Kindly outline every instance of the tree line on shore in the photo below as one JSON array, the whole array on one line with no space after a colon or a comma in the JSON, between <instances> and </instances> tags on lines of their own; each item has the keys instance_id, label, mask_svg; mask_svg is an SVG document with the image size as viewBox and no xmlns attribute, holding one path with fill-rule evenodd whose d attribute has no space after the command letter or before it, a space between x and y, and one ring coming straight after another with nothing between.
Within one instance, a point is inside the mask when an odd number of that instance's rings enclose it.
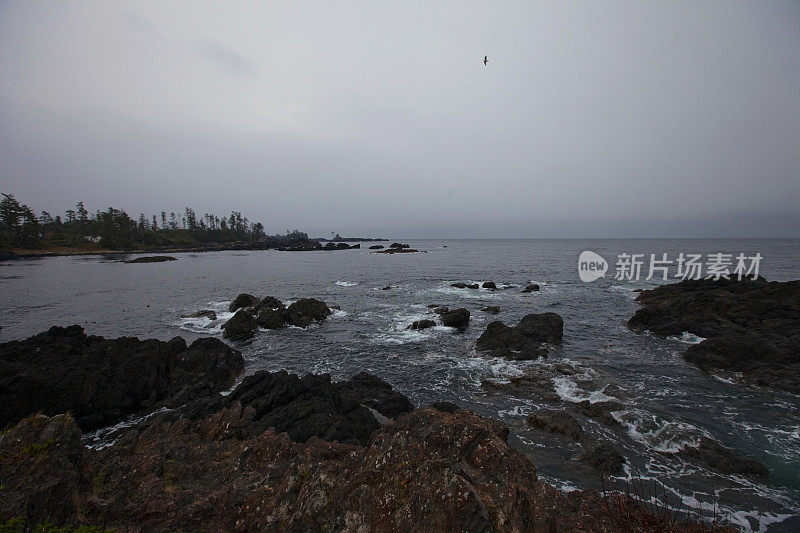
<instances>
[{"instance_id":1,"label":"tree line on shore","mask_svg":"<svg viewBox=\"0 0 800 533\"><path fill-rule=\"evenodd\" d=\"M34 249L48 247L98 247L103 249L118 250L166 246L188 247L212 243L243 242L257 242L269 238L260 222L251 222L238 211L233 211L227 216L220 217L214 214L197 215L193 208L187 207L180 213L163 211L149 217L142 213L135 220L123 210L109 207L104 211L90 212L82 201L77 203L74 209L67 209L62 217L59 213L53 217L48 211L41 211L39 215L27 205L19 202L13 195L2 193L0 204L0 249ZM307 234L296 229L281 236L272 237L299 241L308 240Z\"/></svg>"}]
</instances>

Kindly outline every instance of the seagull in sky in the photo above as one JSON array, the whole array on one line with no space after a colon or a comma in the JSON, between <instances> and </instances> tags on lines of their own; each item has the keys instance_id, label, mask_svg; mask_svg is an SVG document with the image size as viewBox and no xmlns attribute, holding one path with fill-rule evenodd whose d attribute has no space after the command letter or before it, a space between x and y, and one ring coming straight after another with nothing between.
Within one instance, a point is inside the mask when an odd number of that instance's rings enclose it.
<instances>
[{"instance_id":1,"label":"seagull in sky","mask_svg":"<svg viewBox=\"0 0 800 533\"><path fill-rule=\"evenodd\" d=\"M483 62L484 62L484 65L487 65L488 61L489 63L488 56L489 55L485 55Z\"/></svg>"}]
</instances>

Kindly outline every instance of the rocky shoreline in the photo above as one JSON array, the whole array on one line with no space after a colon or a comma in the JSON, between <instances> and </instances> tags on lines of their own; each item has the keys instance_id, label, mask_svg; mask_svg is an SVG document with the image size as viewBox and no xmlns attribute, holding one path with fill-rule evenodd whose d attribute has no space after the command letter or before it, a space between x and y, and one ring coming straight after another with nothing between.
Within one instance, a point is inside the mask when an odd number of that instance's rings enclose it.
<instances>
[{"instance_id":1,"label":"rocky shoreline","mask_svg":"<svg viewBox=\"0 0 800 533\"><path fill-rule=\"evenodd\" d=\"M700 337L702 341L689 347L684 353L684 359L706 371L722 371L740 376L743 381L765 387L786 390L796 394L800 393L800 281L772 282L759 278L755 280L688 280L642 291L636 300L643 305L628 322L628 327L635 331L648 331L660 337L679 336L688 333Z\"/></svg>"},{"instance_id":2,"label":"rocky shoreline","mask_svg":"<svg viewBox=\"0 0 800 533\"><path fill-rule=\"evenodd\" d=\"M708 530L703 524L674 524L644 509L629 497L603 496L596 491L561 492L538 478L532 461L509 445L506 426L443 401L420 409L381 379L363 372L336 384L327 374L298 376L284 372L259 372L245 377L234 390L226 392L243 370L241 354L217 339L203 338L188 346L178 337L168 342L127 337L112 339L86 335L79 326L52 329L33 337L0 345L0 401L15 410L4 410L0 438L0 518L24 517L26 524L93 525L120 531L171 530L393 531L426 529L472 531L544 531L563 530L612 531L649 530L654 523L663 530ZM107 446L90 448L80 440L83 433L121 420L129 414L151 414L119 430ZM557 423L528 421L551 432ZM608 461L600 449L596 461ZM615 471L614 464L599 470Z\"/></svg>"}]
</instances>

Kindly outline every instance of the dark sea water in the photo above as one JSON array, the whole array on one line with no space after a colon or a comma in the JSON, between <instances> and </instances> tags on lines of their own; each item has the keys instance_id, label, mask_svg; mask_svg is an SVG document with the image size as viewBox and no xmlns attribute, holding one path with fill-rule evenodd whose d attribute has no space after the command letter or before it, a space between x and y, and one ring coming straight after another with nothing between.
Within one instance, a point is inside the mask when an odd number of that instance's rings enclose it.
<instances>
[{"instance_id":1,"label":"dark sea water","mask_svg":"<svg viewBox=\"0 0 800 533\"><path fill-rule=\"evenodd\" d=\"M260 332L250 343L234 343L247 359L247 371L286 369L296 373L328 372L337 380L365 370L381 376L419 405L445 399L509 424L512 444L532 457L541 477L565 490L601 486L598 474L572 459L580 445L527 427L524 417L540 408L555 408L585 399L596 401L611 396L625 405L613 415L621 424L614 427L580 416L585 432L611 442L627 459L625 474L616 479L617 488L632 479L663 481L669 506L726 519L743 530L796 531L800 528L800 396L734 383L735 376L709 376L683 360L681 354L694 339L662 339L629 331L624 325L637 309L635 289L655 286L662 281L617 281L611 278L618 253L668 253L671 260L680 252L762 254L760 273L770 280L800 279L800 240L454 240L409 242L426 254L391 255L373 254L366 249L329 252L252 251L177 255L179 261L153 264L124 264L113 258L82 256L8 262L0 266L0 341L23 338L56 325L82 324L89 333L115 337L123 335L168 339L179 334L188 340L205 335L220 335L220 322L181 319L180 314L211 307L226 317L227 303L241 291L288 300L312 296L341 307L328 321L307 328ZM474 342L492 319L514 325L525 313L552 311L564 317L564 343L543 360L518 363L476 356ZM735 476L722 476L678 457L677 452L704 434L765 464L771 472L768 482L759 483ZM464 333L440 327L418 332L404 329L413 321L430 316L428 303L469 308L472 322ZM598 252L610 262L610 276L589 284L579 281L576 259L583 249ZM546 376L558 393L559 401L542 399L528 388L511 386L508 379L531 372ZM452 289L451 281L496 281L500 291ZM531 281L541 284L540 293L522 294L519 290ZM500 305L502 312L495 316L478 311L485 305Z\"/></svg>"}]
</instances>

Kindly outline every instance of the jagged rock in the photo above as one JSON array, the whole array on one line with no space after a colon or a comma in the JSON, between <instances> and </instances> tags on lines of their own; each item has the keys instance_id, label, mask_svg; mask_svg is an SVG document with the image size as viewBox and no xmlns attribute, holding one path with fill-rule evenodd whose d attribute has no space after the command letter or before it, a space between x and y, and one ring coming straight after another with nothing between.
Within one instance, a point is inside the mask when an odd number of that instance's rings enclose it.
<instances>
[{"instance_id":1,"label":"jagged rock","mask_svg":"<svg viewBox=\"0 0 800 533\"><path fill-rule=\"evenodd\" d=\"M701 436L697 446L688 446L679 452L680 456L699 461L714 471L727 475L736 474L762 479L767 479L769 472L766 467L758 461L746 457L737 451L723 446L710 438Z\"/></svg>"},{"instance_id":2,"label":"jagged rock","mask_svg":"<svg viewBox=\"0 0 800 533\"><path fill-rule=\"evenodd\" d=\"M476 351L495 357L501 357L514 360L528 360L547 355L547 350L540 345L543 343L560 344L562 340L563 322L560 316L554 313L528 314L513 328L498 321L491 322L476 342Z\"/></svg>"},{"instance_id":3,"label":"jagged rock","mask_svg":"<svg viewBox=\"0 0 800 533\"><path fill-rule=\"evenodd\" d=\"M800 393L800 336L796 335L800 328L800 281L772 282L760 278L756 280L688 280L642 291L636 299L643 305L628 322L628 327L635 331L648 330L659 336L679 336L685 331L706 339L685 349L684 358L704 370L720 369L731 372L741 372L744 380L764 386Z\"/></svg>"},{"instance_id":4,"label":"jagged rock","mask_svg":"<svg viewBox=\"0 0 800 533\"><path fill-rule=\"evenodd\" d=\"M241 293L230 303L229 307L229 311L234 312L241 308L254 307L259 303L259 299L251 294Z\"/></svg>"},{"instance_id":5,"label":"jagged rock","mask_svg":"<svg viewBox=\"0 0 800 533\"><path fill-rule=\"evenodd\" d=\"M495 282L491 281L487 281L482 284L483 289L484 288L487 289L491 289L493 290L497 288Z\"/></svg>"},{"instance_id":6,"label":"jagged rock","mask_svg":"<svg viewBox=\"0 0 800 533\"><path fill-rule=\"evenodd\" d=\"M468 310L464 308L461 308L443 313L440 315L443 326L458 328L463 328L468 325L470 314Z\"/></svg>"},{"instance_id":7,"label":"jagged rock","mask_svg":"<svg viewBox=\"0 0 800 533\"><path fill-rule=\"evenodd\" d=\"M263 308L259 312L256 318L256 323L261 327L267 329L279 329L285 327L284 314L281 309Z\"/></svg>"},{"instance_id":8,"label":"jagged rock","mask_svg":"<svg viewBox=\"0 0 800 533\"><path fill-rule=\"evenodd\" d=\"M140 257L130 260L126 260L125 263L137 264L138 263L152 263L161 262L174 261L178 260L174 257L166 256L146 256L144 257Z\"/></svg>"},{"instance_id":9,"label":"jagged rock","mask_svg":"<svg viewBox=\"0 0 800 533\"><path fill-rule=\"evenodd\" d=\"M325 320L332 312L324 302L313 298L303 298L291 304L284 313L284 317L287 322L293 325L304 328L311 324L313 320L320 321Z\"/></svg>"},{"instance_id":10,"label":"jagged rock","mask_svg":"<svg viewBox=\"0 0 800 533\"><path fill-rule=\"evenodd\" d=\"M253 336L258 326L257 322L250 313L248 313L243 309L239 309L232 318L227 321L223 326L223 335L225 338L238 339L245 339Z\"/></svg>"},{"instance_id":11,"label":"jagged rock","mask_svg":"<svg viewBox=\"0 0 800 533\"><path fill-rule=\"evenodd\" d=\"M432 320L426 319L415 321L410 325L409 325L407 329L412 330L421 330L436 326L436 322Z\"/></svg>"},{"instance_id":12,"label":"jagged rock","mask_svg":"<svg viewBox=\"0 0 800 533\"><path fill-rule=\"evenodd\" d=\"M80 427L87 431L114 424L131 414L151 409L175 397L201 397L230 387L244 366L241 354L217 338L200 338L189 346L179 336L168 342L153 339L143 340L133 337L122 337L114 339L86 335L80 326L56 327L27 339L0 344L0 428L37 412L49 415L71 412Z\"/></svg>"},{"instance_id":13,"label":"jagged rock","mask_svg":"<svg viewBox=\"0 0 800 533\"><path fill-rule=\"evenodd\" d=\"M534 283L535 284L530 284L525 287L522 291L524 293L536 292L540 290L540 286L539 285Z\"/></svg>"},{"instance_id":14,"label":"jagged rock","mask_svg":"<svg viewBox=\"0 0 800 533\"><path fill-rule=\"evenodd\" d=\"M443 306L433 306L433 311L435 314L442 315L446 313L449 313L450 311L449 307Z\"/></svg>"},{"instance_id":15,"label":"jagged rock","mask_svg":"<svg viewBox=\"0 0 800 533\"><path fill-rule=\"evenodd\" d=\"M486 306L481 309L481 311L491 314L496 314L500 313L501 309L499 306Z\"/></svg>"},{"instance_id":16,"label":"jagged rock","mask_svg":"<svg viewBox=\"0 0 800 533\"><path fill-rule=\"evenodd\" d=\"M614 411L617 411L623 408L622 404L614 401L609 401L590 403L589 400L584 400L576 404L579 409L585 416L597 419L610 426L619 425L619 422L610 414Z\"/></svg>"},{"instance_id":17,"label":"jagged rock","mask_svg":"<svg viewBox=\"0 0 800 533\"><path fill-rule=\"evenodd\" d=\"M413 411L413 406L407 397L400 393L393 390L392 386L378 377L362 371L348 380L336 383L335 387L343 398L352 400L375 410L387 417L395 419L402 414Z\"/></svg>"},{"instance_id":18,"label":"jagged rock","mask_svg":"<svg viewBox=\"0 0 800 533\"><path fill-rule=\"evenodd\" d=\"M410 248L410 244L393 243L389 245L390 250L391 249L406 249Z\"/></svg>"},{"instance_id":19,"label":"jagged rock","mask_svg":"<svg viewBox=\"0 0 800 533\"><path fill-rule=\"evenodd\" d=\"M527 416L527 423L532 427L554 433L558 433L567 436L576 441L580 441L583 436L583 430L578 422L573 417L563 410L542 410Z\"/></svg>"},{"instance_id":20,"label":"jagged rock","mask_svg":"<svg viewBox=\"0 0 800 533\"><path fill-rule=\"evenodd\" d=\"M181 318L201 318L205 317L211 320L216 320L217 318L216 312L212 310L202 310L194 313L187 314L181 315Z\"/></svg>"},{"instance_id":21,"label":"jagged rock","mask_svg":"<svg viewBox=\"0 0 800 533\"><path fill-rule=\"evenodd\" d=\"M272 309L270 310L283 309L285 305L278 299L272 296L266 296L255 304L254 308L257 313L264 309Z\"/></svg>"}]
</instances>

